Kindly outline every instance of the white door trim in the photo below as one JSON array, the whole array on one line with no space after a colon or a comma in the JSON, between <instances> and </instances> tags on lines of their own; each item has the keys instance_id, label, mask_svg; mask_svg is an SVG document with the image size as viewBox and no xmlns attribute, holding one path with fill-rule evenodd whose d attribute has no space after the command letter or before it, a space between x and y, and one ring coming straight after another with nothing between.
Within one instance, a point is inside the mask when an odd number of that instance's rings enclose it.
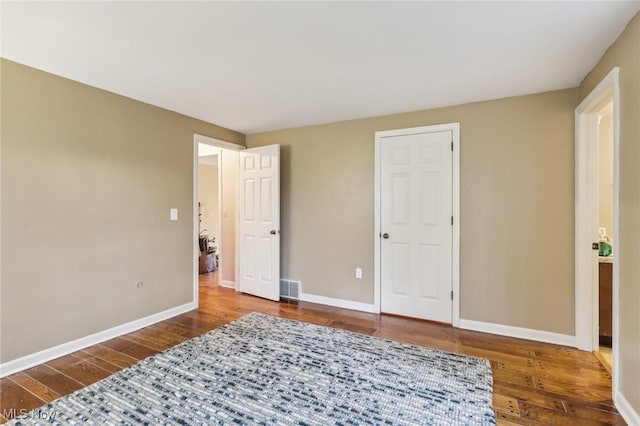
<instances>
[{"instance_id":1,"label":"white door trim","mask_svg":"<svg viewBox=\"0 0 640 426\"><path fill-rule=\"evenodd\" d=\"M575 320L576 344L579 349L591 351L598 349L597 278L597 271L593 267L593 251L590 246L597 241L598 197L593 185L597 182L597 120L594 114L613 98L614 160L614 212L613 252L615 257L613 268L613 376L612 381L614 403L615 396L619 391L618 345L619 339L619 287L620 255L619 211L620 201L619 197L620 133L620 105L619 68L615 67L609 73L575 109L575 279Z\"/></svg>"},{"instance_id":2,"label":"white door trim","mask_svg":"<svg viewBox=\"0 0 640 426\"><path fill-rule=\"evenodd\" d=\"M460 264L460 128L460 123L448 123L444 124L375 132L375 160L374 209L375 213L374 220L374 311L379 314L381 310L381 284L380 269L381 265L380 244L380 236L381 208L380 204L381 194L381 141L383 137L408 135L429 132L452 131L453 142L452 193L452 212L454 219L452 230L453 243L452 248L452 287L454 294L452 305L452 326L458 327L460 320L459 304Z\"/></svg>"},{"instance_id":3,"label":"white door trim","mask_svg":"<svg viewBox=\"0 0 640 426\"><path fill-rule=\"evenodd\" d=\"M198 143L202 143L208 145L220 148L228 149L234 151L240 151L246 149L244 146L229 142L202 135L198 134L194 134L194 143L196 147Z\"/></svg>"},{"instance_id":4,"label":"white door trim","mask_svg":"<svg viewBox=\"0 0 640 426\"><path fill-rule=\"evenodd\" d=\"M199 160L198 157L198 144L200 143L219 148L235 151L240 151L246 148L243 146L202 135L198 134L194 134L193 145L193 250L192 254L193 260L193 283L193 299L196 310L199 305L199 274L198 261L199 253L198 240L199 234L198 227L198 183L199 176L198 169ZM221 188L222 182L221 176L222 164L222 160L220 157L219 161L218 174L219 178L218 181L219 189L218 193L219 199L219 206L221 206L222 194ZM238 270L238 248L236 243L236 278ZM218 246L222 247L222 235L218 241ZM237 220L236 222L236 239L237 237ZM221 274L219 274L219 278L221 281Z\"/></svg>"}]
</instances>

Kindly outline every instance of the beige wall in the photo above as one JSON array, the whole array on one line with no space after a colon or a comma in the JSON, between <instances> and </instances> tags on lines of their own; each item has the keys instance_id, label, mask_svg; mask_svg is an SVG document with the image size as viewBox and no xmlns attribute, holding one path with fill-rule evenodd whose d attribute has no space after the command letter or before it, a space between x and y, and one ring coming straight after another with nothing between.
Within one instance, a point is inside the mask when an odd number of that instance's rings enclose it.
<instances>
[{"instance_id":1,"label":"beige wall","mask_svg":"<svg viewBox=\"0 0 640 426\"><path fill-rule=\"evenodd\" d=\"M2 125L2 189L1 330L2 336L1 361L5 362L192 301L193 195L193 134L197 133L244 145L244 135L232 131L11 62L2 59L1 88ZM179 208L179 221L169 222L169 208ZM145 282L142 290L135 287L138 280Z\"/></svg>"},{"instance_id":2,"label":"beige wall","mask_svg":"<svg viewBox=\"0 0 640 426\"><path fill-rule=\"evenodd\" d=\"M619 353L619 374L622 394L640 416L640 346L640 177L640 89L640 15L636 15L618 39L608 50L595 67L586 77L579 88L579 101L585 98L615 65L620 67L620 194L619 253L615 256L620 266L619 294L620 298Z\"/></svg>"},{"instance_id":3,"label":"beige wall","mask_svg":"<svg viewBox=\"0 0 640 426\"><path fill-rule=\"evenodd\" d=\"M599 192L598 196L599 202L599 227L605 227L609 236L612 237L614 232L613 223L614 190L613 155L613 120L611 115L606 115L602 117L599 129L598 145L598 178Z\"/></svg>"},{"instance_id":4,"label":"beige wall","mask_svg":"<svg viewBox=\"0 0 640 426\"><path fill-rule=\"evenodd\" d=\"M220 261L222 265L220 280L227 282L222 285L230 285L236 283L236 232L238 168L239 156L238 152L222 149L221 151L222 179L222 233Z\"/></svg>"},{"instance_id":5,"label":"beige wall","mask_svg":"<svg viewBox=\"0 0 640 426\"><path fill-rule=\"evenodd\" d=\"M219 242L220 236L220 214L218 180L218 167L210 164L199 164L198 186L198 190L200 206L201 222L199 231L211 238L216 237L216 241Z\"/></svg>"},{"instance_id":6,"label":"beige wall","mask_svg":"<svg viewBox=\"0 0 640 426\"><path fill-rule=\"evenodd\" d=\"M247 147L277 143L281 144L282 277L301 281L305 293L373 304L374 200L374 131L456 122L461 124L461 318L570 334L574 334L574 234L573 201L574 182L573 157L575 89L566 90L431 110L256 134L247 136ZM355 267L364 268L363 280L354 279Z\"/></svg>"}]
</instances>

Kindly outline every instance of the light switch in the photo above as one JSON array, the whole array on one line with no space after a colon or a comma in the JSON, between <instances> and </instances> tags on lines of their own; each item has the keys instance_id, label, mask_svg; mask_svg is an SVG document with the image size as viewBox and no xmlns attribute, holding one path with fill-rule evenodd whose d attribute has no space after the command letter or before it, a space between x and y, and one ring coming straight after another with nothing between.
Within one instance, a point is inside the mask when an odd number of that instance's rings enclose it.
<instances>
[{"instance_id":1,"label":"light switch","mask_svg":"<svg viewBox=\"0 0 640 426\"><path fill-rule=\"evenodd\" d=\"M228 212L227 208L223 208L223 217L227 217L228 216Z\"/></svg>"},{"instance_id":2,"label":"light switch","mask_svg":"<svg viewBox=\"0 0 640 426\"><path fill-rule=\"evenodd\" d=\"M178 219L178 209L176 208L171 208L170 211L170 220L173 221L177 221Z\"/></svg>"}]
</instances>

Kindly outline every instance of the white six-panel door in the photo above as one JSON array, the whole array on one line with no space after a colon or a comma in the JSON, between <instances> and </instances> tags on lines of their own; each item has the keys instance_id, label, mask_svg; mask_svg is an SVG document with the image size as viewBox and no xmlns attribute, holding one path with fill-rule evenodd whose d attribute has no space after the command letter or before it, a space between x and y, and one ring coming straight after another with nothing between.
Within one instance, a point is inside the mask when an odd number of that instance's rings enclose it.
<instances>
[{"instance_id":1,"label":"white six-panel door","mask_svg":"<svg viewBox=\"0 0 640 426\"><path fill-rule=\"evenodd\" d=\"M449 323L452 321L452 222L452 130L414 133L382 137L380 143L380 307L383 312Z\"/></svg>"},{"instance_id":2,"label":"white six-panel door","mask_svg":"<svg viewBox=\"0 0 640 426\"><path fill-rule=\"evenodd\" d=\"M240 151L239 179L239 274L238 291L273 300L279 300L280 260L280 207L279 172L279 145L271 145Z\"/></svg>"}]
</instances>

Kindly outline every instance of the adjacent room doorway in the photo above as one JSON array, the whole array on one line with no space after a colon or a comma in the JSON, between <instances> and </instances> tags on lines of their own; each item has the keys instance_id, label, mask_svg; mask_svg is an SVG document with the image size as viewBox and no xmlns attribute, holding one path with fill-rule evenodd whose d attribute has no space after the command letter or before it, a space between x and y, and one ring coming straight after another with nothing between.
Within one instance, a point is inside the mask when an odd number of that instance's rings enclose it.
<instances>
[{"instance_id":1,"label":"adjacent room doorway","mask_svg":"<svg viewBox=\"0 0 640 426\"><path fill-rule=\"evenodd\" d=\"M194 301L198 302L198 292L201 255L200 236L204 227L201 220L206 215L217 216L200 200L199 185L200 153L205 153L211 162L214 156L218 165L219 189L218 216L221 222L219 227L215 224L206 228L209 233L216 229L220 257L218 277L219 285L232 288L242 292L273 300L279 300L280 288L280 171L279 144L249 149L227 142L196 134L194 138L194 231L194 268L193 287Z\"/></svg>"},{"instance_id":2,"label":"adjacent room doorway","mask_svg":"<svg viewBox=\"0 0 640 426\"><path fill-rule=\"evenodd\" d=\"M456 323L458 318L459 248L459 189L459 123L376 132L376 303L381 312L447 323Z\"/></svg>"},{"instance_id":3,"label":"adjacent room doorway","mask_svg":"<svg viewBox=\"0 0 640 426\"><path fill-rule=\"evenodd\" d=\"M202 260L201 235L207 235L211 239L215 238L216 254L218 258L216 266L218 286L237 288L238 255L237 250L237 222L238 164L239 152L242 147L238 145L200 135L194 135L194 173L193 177L194 223L193 237L194 241L193 251L194 261L194 300L197 301L200 266ZM205 172L202 177L200 171L208 166L212 167L215 159L215 172L217 203L209 197L202 197L200 179L213 179L211 175L213 171ZM207 187L211 189L211 184Z\"/></svg>"},{"instance_id":4,"label":"adjacent room doorway","mask_svg":"<svg viewBox=\"0 0 640 426\"><path fill-rule=\"evenodd\" d=\"M601 339L612 345L611 369L614 401L619 386L618 361L618 322L620 254L619 235L619 211L620 117L619 68L615 67L578 106L575 111L575 177L576 181L575 202L575 281L576 339L578 348L589 351L599 351ZM602 147L604 133L610 133L610 147ZM602 251L602 241L610 243ZM612 208L608 214L603 214L605 209L609 209L612 202ZM608 130L604 132L603 126L606 122ZM599 161L608 156L606 163Z\"/></svg>"}]
</instances>

